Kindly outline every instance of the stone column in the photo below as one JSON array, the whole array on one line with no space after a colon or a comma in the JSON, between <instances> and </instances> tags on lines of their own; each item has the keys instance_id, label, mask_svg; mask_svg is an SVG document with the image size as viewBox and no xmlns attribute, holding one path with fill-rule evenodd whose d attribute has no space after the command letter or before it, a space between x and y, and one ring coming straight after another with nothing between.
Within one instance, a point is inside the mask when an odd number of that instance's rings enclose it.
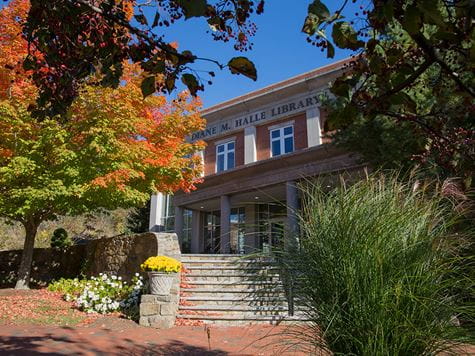
<instances>
[{"instance_id":1,"label":"stone column","mask_svg":"<svg viewBox=\"0 0 475 356\"><path fill-rule=\"evenodd\" d=\"M164 197L162 193L156 193L151 196L150 208L149 225L149 230L153 232L158 232L163 231L162 219L163 213L163 197Z\"/></svg>"},{"instance_id":2,"label":"stone column","mask_svg":"<svg viewBox=\"0 0 475 356\"><path fill-rule=\"evenodd\" d=\"M298 195L298 190L297 185L295 181L287 181L286 184L286 194L287 216L287 237L285 243L285 249L291 248L297 246L297 241L299 230L298 212L299 208Z\"/></svg>"},{"instance_id":3,"label":"stone column","mask_svg":"<svg viewBox=\"0 0 475 356\"><path fill-rule=\"evenodd\" d=\"M200 157L203 168L203 170L200 175L202 177L204 177L204 163L205 165L204 158L204 150L202 150L198 152L199 157Z\"/></svg>"},{"instance_id":4,"label":"stone column","mask_svg":"<svg viewBox=\"0 0 475 356\"><path fill-rule=\"evenodd\" d=\"M201 243L201 236L203 227L201 223L201 220L202 212L197 210L193 210L192 213L192 224L191 245L191 252L194 253L200 253L202 252Z\"/></svg>"},{"instance_id":5,"label":"stone column","mask_svg":"<svg viewBox=\"0 0 475 356\"><path fill-rule=\"evenodd\" d=\"M256 127L254 126L249 126L251 127L246 127L244 130L244 164L246 164L254 162L257 160L256 139Z\"/></svg>"},{"instance_id":6,"label":"stone column","mask_svg":"<svg viewBox=\"0 0 475 356\"><path fill-rule=\"evenodd\" d=\"M220 239L220 253L225 254L230 253L230 216L231 210L230 201L230 197L226 195L221 196L220 209L220 230L221 234Z\"/></svg>"},{"instance_id":7,"label":"stone column","mask_svg":"<svg viewBox=\"0 0 475 356\"><path fill-rule=\"evenodd\" d=\"M184 208L180 206L176 206L175 210L174 230L177 235L181 246L182 241L183 237L184 219Z\"/></svg>"},{"instance_id":8,"label":"stone column","mask_svg":"<svg viewBox=\"0 0 475 356\"><path fill-rule=\"evenodd\" d=\"M316 107L306 110L306 119L307 133L308 147L318 146L322 144L321 132L320 121L320 108Z\"/></svg>"}]
</instances>

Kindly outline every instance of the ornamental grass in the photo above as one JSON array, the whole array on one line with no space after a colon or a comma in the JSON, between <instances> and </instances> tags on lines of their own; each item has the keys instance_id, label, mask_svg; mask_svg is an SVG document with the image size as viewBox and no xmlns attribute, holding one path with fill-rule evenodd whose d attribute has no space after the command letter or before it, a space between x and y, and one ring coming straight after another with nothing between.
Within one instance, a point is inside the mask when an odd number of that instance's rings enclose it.
<instances>
[{"instance_id":1,"label":"ornamental grass","mask_svg":"<svg viewBox=\"0 0 475 356\"><path fill-rule=\"evenodd\" d=\"M474 287L474 282L466 273L474 267L473 257L463 257L458 253L469 244L469 235L454 231L458 220L449 201L422 186L400 182L397 177L372 176L349 187L344 184L329 192L316 183L303 186L303 208L300 216L301 228L298 247L293 250L281 251L284 269L291 276L287 280L294 281L293 290L297 309L310 320L310 326L298 337L304 342L337 355L432 355L453 350L456 343L473 341L473 336L466 326L473 322L473 308L465 304L460 294Z\"/></svg>"}]
</instances>

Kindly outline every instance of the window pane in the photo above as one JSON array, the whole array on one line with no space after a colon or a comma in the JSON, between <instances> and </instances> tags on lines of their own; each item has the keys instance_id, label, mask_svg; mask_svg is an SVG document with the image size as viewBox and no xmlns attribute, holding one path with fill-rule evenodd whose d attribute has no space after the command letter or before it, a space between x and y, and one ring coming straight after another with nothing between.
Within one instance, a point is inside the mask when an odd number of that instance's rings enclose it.
<instances>
[{"instance_id":1,"label":"window pane","mask_svg":"<svg viewBox=\"0 0 475 356\"><path fill-rule=\"evenodd\" d=\"M224 155L218 155L217 158L217 172L219 172L224 171L225 167L224 166Z\"/></svg>"},{"instance_id":2,"label":"window pane","mask_svg":"<svg viewBox=\"0 0 475 356\"><path fill-rule=\"evenodd\" d=\"M235 146L234 142L231 142L226 145L228 146L227 149L229 150L233 150Z\"/></svg>"},{"instance_id":3,"label":"window pane","mask_svg":"<svg viewBox=\"0 0 475 356\"><path fill-rule=\"evenodd\" d=\"M285 138L284 143L285 149L285 153L293 152L293 137L287 137L289 138Z\"/></svg>"},{"instance_id":4,"label":"window pane","mask_svg":"<svg viewBox=\"0 0 475 356\"><path fill-rule=\"evenodd\" d=\"M277 140L272 142L272 156L277 156L281 154L280 144L280 140Z\"/></svg>"},{"instance_id":5,"label":"window pane","mask_svg":"<svg viewBox=\"0 0 475 356\"><path fill-rule=\"evenodd\" d=\"M225 149L224 145L218 145L217 148L217 152L219 153L224 152L224 147Z\"/></svg>"},{"instance_id":6,"label":"window pane","mask_svg":"<svg viewBox=\"0 0 475 356\"><path fill-rule=\"evenodd\" d=\"M229 169L234 168L235 164L235 156L234 152L229 152L228 155L228 165L227 169Z\"/></svg>"},{"instance_id":7,"label":"window pane","mask_svg":"<svg viewBox=\"0 0 475 356\"><path fill-rule=\"evenodd\" d=\"M292 134L293 130L293 126L288 126L290 127L285 127L284 130L284 135L288 135Z\"/></svg>"},{"instance_id":8,"label":"window pane","mask_svg":"<svg viewBox=\"0 0 475 356\"><path fill-rule=\"evenodd\" d=\"M271 131L271 136L272 138L276 138L280 137L280 130L278 129L276 130Z\"/></svg>"}]
</instances>

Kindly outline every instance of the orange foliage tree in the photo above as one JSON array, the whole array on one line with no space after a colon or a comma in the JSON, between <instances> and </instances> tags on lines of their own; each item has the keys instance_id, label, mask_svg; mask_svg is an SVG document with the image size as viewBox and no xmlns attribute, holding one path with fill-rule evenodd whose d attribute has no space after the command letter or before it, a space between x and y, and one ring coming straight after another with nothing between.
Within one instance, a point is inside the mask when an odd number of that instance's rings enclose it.
<instances>
[{"instance_id":1,"label":"orange foliage tree","mask_svg":"<svg viewBox=\"0 0 475 356\"><path fill-rule=\"evenodd\" d=\"M186 92L180 93L174 100L168 101L163 96L149 96L144 100L140 86L143 76L138 67L126 64L121 84L116 90L95 85L100 77L91 77L89 83L80 89L80 93L64 117L45 118L40 121L32 117L28 108L36 99L36 89L29 78L29 74L17 65L27 53L27 47L19 34L17 21L26 13L29 3L25 0L14 0L0 12L0 64L15 67L17 71L0 71L0 216L22 223L26 232L25 243L16 288L27 288L29 283L33 249L36 233L41 222L66 214L74 215L101 208L112 209L142 205L154 191L171 192L178 190L191 191L199 181L202 169L200 158L196 153L204 147L202 142L189 143L186 138L193 132L203 128L204 122L198 111L201 105L199 99L193 98Z\"/></svg>"}]
</instances>

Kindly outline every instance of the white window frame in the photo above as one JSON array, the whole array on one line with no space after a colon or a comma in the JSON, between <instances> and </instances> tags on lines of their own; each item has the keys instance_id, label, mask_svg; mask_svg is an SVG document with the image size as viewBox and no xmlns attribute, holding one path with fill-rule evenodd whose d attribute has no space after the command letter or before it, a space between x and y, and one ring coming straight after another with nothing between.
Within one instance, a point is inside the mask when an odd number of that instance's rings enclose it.
<instances>
[{"instance_id":1,"label":"white window frame","mask_svg":"<svg viewBox=\"0 0 475 356\"><path fill-rule=\"evenodd\" d=\"M229 170L229 166L228 157L229 153L234 153L234 156L233 169L236 165L236 145L235 140L227 140L229 141L221 142L218 144L216 144L216 153L215 172L217 173ZM218 157L220 156L223 155L224 157L224 167L222 171L218 171ZM228 149L228 144L231 144L229 143L234 143L234 148L232 149ZM224 148L223 152L218 152L219 147L222 147L220 146L224 146Z\"/></svg>"},{"instance_id":2,"label":"white window frame","mask_svg":"<svg viewBox=\"0 0 475 356\"><path fill-rule=\"evenodd\" d=\"M293 124L292 123L290 124L286 124L279 127L273 128L268 131L270 131L269 136L270 134L270 151L271 157L275 157L283 155L294 152L295 150L295 141L294 137L295 129ZM291 137L292 139L292 144L293 150L290 152L285 152L285 139ZM273 142L277 141L281 142L280 143L280 152L282 152L278 155L274 155L272 148L273 146ZM284 130L289 127L293 128L292 129L292 133L290 134L284 135ZM280 134L278 138L274 138L272 137L272 133L279 130Z\"/></svg>"}]
</instances>

